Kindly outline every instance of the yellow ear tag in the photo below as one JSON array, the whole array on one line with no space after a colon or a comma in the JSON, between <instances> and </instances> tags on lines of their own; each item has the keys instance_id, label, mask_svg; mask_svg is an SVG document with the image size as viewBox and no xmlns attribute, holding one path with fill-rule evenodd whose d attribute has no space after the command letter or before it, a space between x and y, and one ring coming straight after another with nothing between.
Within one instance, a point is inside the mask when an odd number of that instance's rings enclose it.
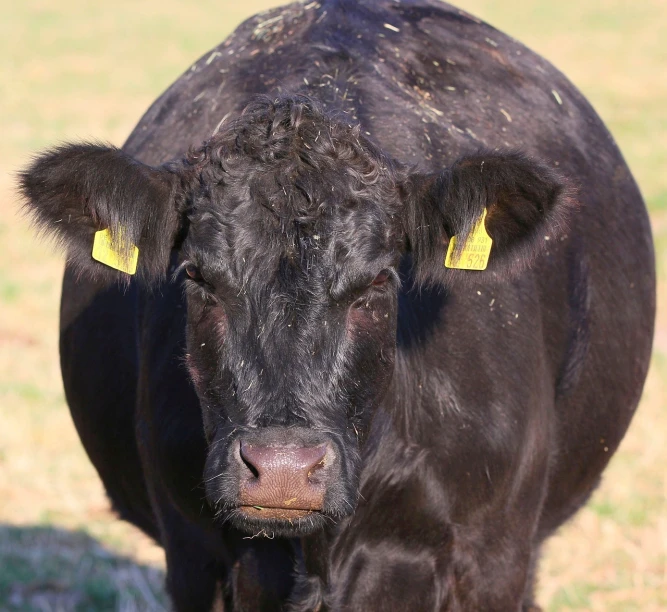
<instances>
[{"instance_id":1,"label":"yellow ear tag","mask_svg":"<svg viewBox=\"0 0 667 612\"><path fill-rule=\"evenodd\" d=\"M131 249L127 258L124 257L122 239L122 232L121 235L121 245L112 242L110 230L106 229L95 232L92 254L92 258L108 266L131 275L135 274L137 266L139 250L135 245L131 245Z\"/></svg>"},{"instance_id":2,"label":"yellow ear tag","mask_svg":"<svg viewBox=\"0 0 667 612\"><path fill-rule=\"evenodd\" d=\"M476 223L469 235L457 259L453 260L453 256L457 245L457 237L453 236L450 241L447 253L445 259L445 266L449 268L471 270L483 270L487 267L493 241L486 231L484 222L486 217L487 212L485 208L483 213Z\"/></svg>"}]
</instances>

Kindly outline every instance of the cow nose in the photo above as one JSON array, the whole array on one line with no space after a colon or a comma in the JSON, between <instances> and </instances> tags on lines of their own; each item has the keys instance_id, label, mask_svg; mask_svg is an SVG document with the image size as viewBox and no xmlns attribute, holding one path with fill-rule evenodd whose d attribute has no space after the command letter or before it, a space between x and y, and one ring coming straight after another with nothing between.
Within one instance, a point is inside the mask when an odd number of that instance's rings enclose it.
<instances>
[{"instance_id":1,"label":"cow nose","mask_svg":"<svg viewBox=\"0 0 667 612\"><path fill-rule=\"evenodd\" d=\"M327 464L331 462L332 452L327 444L311 447L269 446L260 446L241 441L239 449L240 456L245 466L241 476L240 491L240 500L242 505L256 510L255 514L269 518L279 518L287 511L296 511L298 515L304 512L322 510L325 490L324 476L327 471Z\"/></svg>"}]
</instances>

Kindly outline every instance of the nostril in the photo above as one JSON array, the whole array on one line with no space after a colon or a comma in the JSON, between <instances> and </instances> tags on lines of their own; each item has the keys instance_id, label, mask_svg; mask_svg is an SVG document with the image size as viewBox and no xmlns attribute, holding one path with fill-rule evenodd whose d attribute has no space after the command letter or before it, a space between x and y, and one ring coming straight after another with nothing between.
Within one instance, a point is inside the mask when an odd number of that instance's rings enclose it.
<instances>
[{"instance_id":1,"label":"nostril","mask_svg":"<svg viewBox=\"0 0 667 612\"><path fill-rule=\"evenodd\" d=\"M317 472L326 467L329 454L327 445L322 445L322 446L311 449L317 452L310 456L310 464L307 469L307 477L310 482L313 478L317 483Z\"/></svg>"},{"instance_id":2,"label":"nostril","mask_svg":"<svg viewBox=\"0 0 667 612\"><path fill-rule=\"evenodd\" d=\"M317 477L318 476L317 472L318 472L325 467L325 463L324 460L313 466L308 470L307 474L307 478L309 482L317 483L319 481Z\"/></svg>"},{"instance_id":3,"label":"nostril","mask_svg":"<svg viewBox=\"0 0 667 612\"><path fill-rule=\"evenodd\" d=\"M259 478L259 473L255 466L244 458L242 456L242 460L245 465L254 478Z\"/></svg>"},{"instance_id":4,"label":"nostril","mask_svg":"<svg viewBox=\"0 0 667 612\"><path fill-rule=\"evenodd\" d=\"M254 478L258 479L260 474L260 473L256 466L252 462L248 455L252 455L252 448L250 445L246 445L242 442L239 449L241 461L242 461Z\"/></svg>"}]
</instances>

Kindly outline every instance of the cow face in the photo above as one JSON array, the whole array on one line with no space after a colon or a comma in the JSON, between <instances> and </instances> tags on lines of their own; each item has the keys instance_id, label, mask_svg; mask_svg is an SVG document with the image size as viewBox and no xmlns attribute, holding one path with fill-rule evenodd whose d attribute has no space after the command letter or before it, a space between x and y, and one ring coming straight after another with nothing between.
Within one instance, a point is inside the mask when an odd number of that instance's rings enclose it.
<instances>
[{"instance_id":1,"label":"cow face","mask_svg":"<svg viewBox=\"0 0 667 612\"><path fill-rule=\"evenodd\" d=\"M495 242L490 272L516 271L538 252L545 226L552 233L565 215L569 201L561 179L543 165L516 153L479 153L433 175L409 173L361 135L358 128L325 113L305 98L254 101L240 118L181 161L158 168L146 167L117 150L89 145L71 145L42 155L22 176L22 191L38 222L66 242L70 261L86 273L101 276L120 275L89 257L94 231L108 227L116 243L139 245L139 276L150 283L164 274L172 247L177 249L181 262L176 278L183 283L187 299L187 368L199 398L209 451L204 475L209 502L221 517L252 533L302 535L350 513L356 505L361 456L371 421L391 386L396 350L398 263L407 252L412 256L414 275L420 283L455 283L467 273L446 270L442 264L449 240L455 234L462 243L485 209L487 230Z\"/></svg>"},{"instance_id":2,"label":"cow face","mask_svg":"<svg viewBox=\"0 0 667 612\"><path fill-rule=\"evenodd\" d=\"M350 512L356 502L360 452L372 415L389 386L394 363L398 264L401 252L400 203L393 164L368 142L362 142L357 130L315 111L310 104L261 102L247 108L242 118L189 157L187 163L197 177L187 212L188 231L180 251L188 304L187 364L201 401L206 434L211 448L205 473L209 499L240 524L265 532L303 531Z\"/></svg>"}]
</instances>

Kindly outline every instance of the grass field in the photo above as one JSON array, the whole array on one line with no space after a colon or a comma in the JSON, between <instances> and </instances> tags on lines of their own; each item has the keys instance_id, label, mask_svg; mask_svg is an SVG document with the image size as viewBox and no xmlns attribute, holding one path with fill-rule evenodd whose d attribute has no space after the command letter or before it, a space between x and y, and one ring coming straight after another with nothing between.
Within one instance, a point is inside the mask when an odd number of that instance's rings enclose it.
<instances>
[{"instance_id":1,"label":"grass field","mask_svg":"<svg viewBox=\"0 0 667 612\"><path fill-rule=\"evenodd\" d=\"M164 562L161 550L110 514L102 489L78 442L64 402L57 357L57 317L62 257L34 238L26 222L17 215L12 173L26 163L31 152L64 139L95 138L121 145L144 110L183 70L231 31L243 18L279 2L256 0L237 3L203 0L194 3L171 0L117 0L113 3L64 0L56 4L48 0L1 1L0 50L0 610L158 610L168 608L162 588ZM540 600L547 610L644 611L667 610L667 289L665 264L667 251L667 5L664 0L504 0L461 0L458 5L512 34L551 60L583 90L613 131L638 180L650 208L656 240L660 284L658 322L653 363L639 413L592 501L548 546L540 576Z\"/></svg>"}]
</instances>

